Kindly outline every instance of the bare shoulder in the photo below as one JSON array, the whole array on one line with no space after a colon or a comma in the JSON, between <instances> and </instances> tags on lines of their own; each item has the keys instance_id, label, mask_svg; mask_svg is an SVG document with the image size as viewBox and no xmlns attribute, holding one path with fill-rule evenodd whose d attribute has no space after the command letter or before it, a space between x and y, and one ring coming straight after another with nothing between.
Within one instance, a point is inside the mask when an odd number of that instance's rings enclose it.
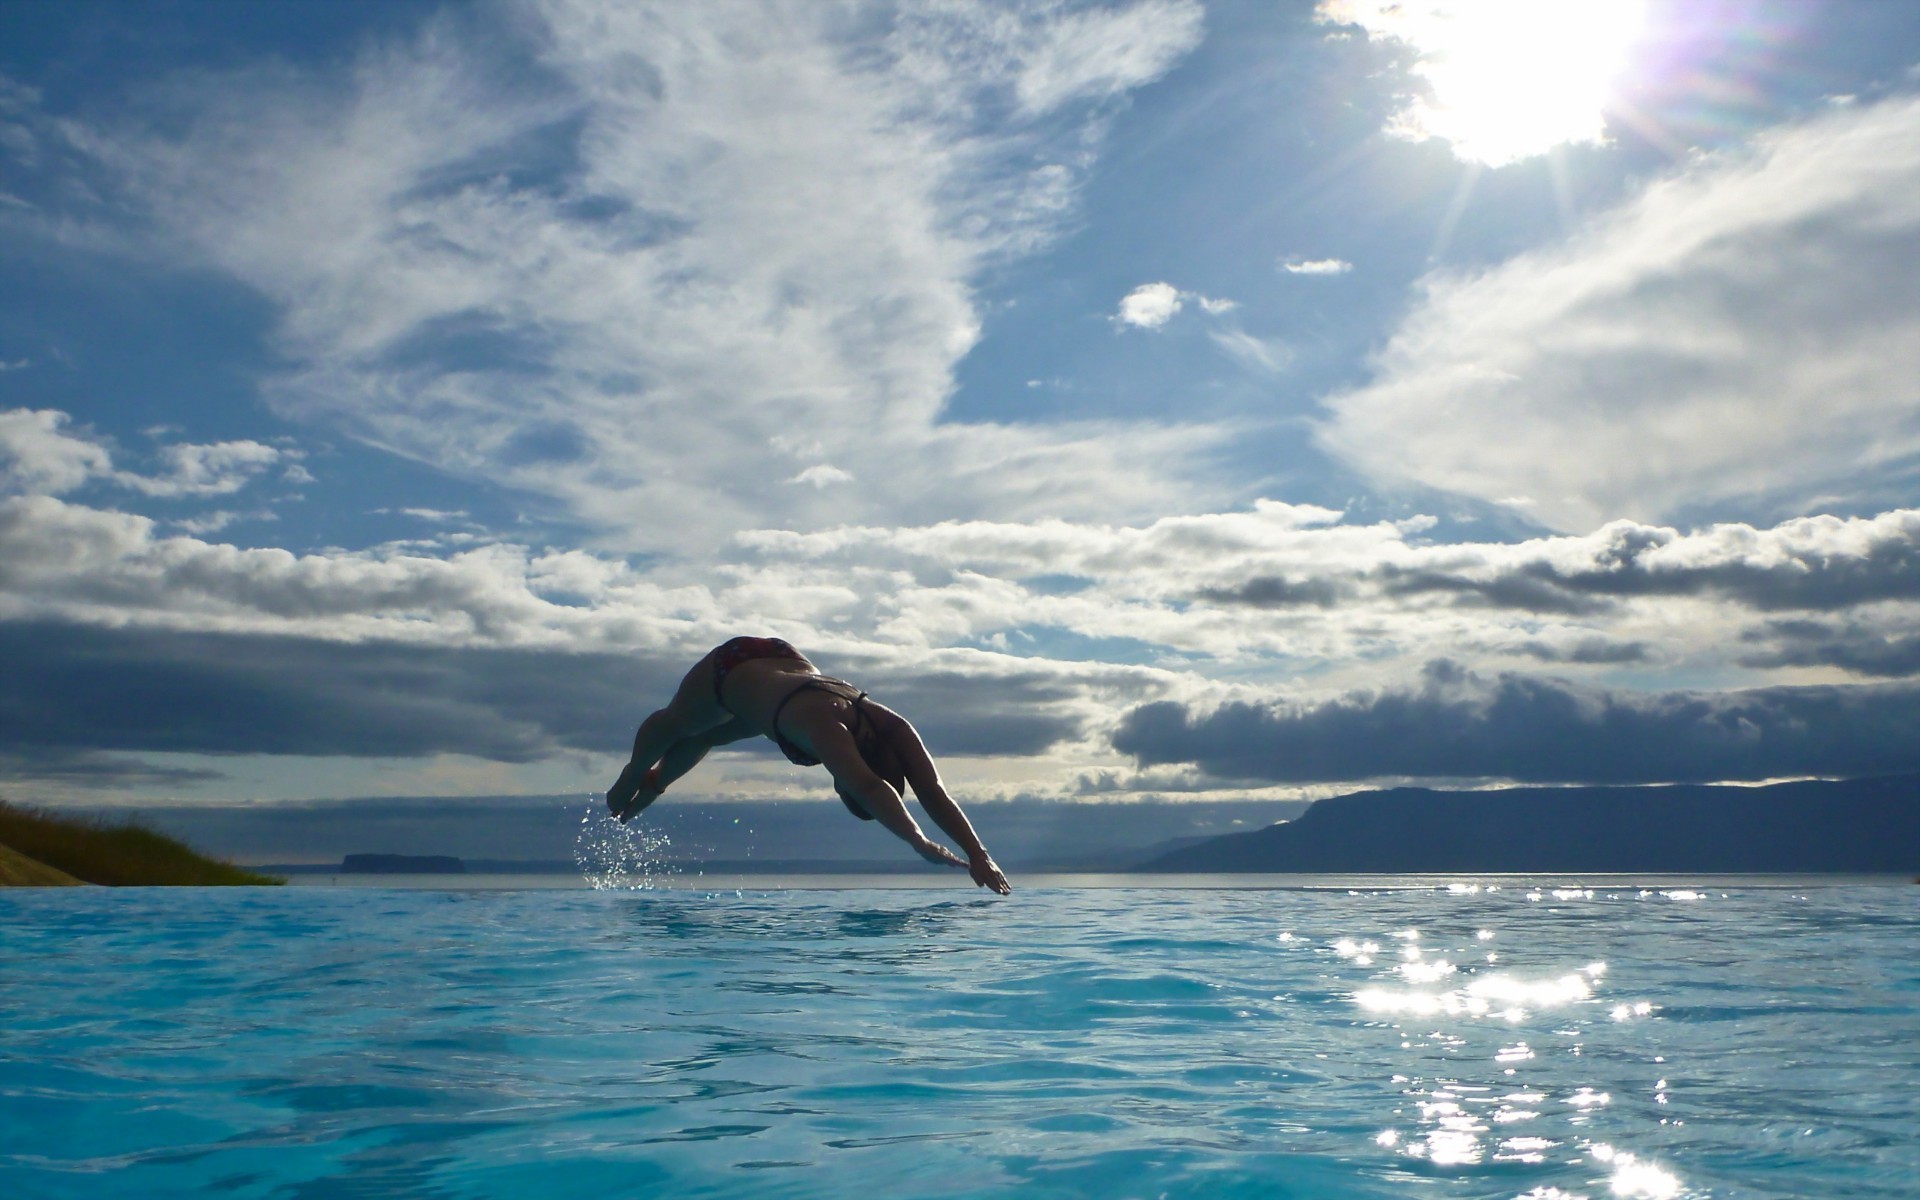
<instances>
[{"instance_id":1,"label":"bare shoulder","mask_svg":"<svg viewBox=\"0 0 1920 1200\"><path fill-rule=\"evenodd\" d=\"M870 696L866 696L861 702L861 706L867 718L880 731L889 735L905 732L915 732L914 728L909 720L894 710L875 700Z\"/></svg>"}]
</instances>

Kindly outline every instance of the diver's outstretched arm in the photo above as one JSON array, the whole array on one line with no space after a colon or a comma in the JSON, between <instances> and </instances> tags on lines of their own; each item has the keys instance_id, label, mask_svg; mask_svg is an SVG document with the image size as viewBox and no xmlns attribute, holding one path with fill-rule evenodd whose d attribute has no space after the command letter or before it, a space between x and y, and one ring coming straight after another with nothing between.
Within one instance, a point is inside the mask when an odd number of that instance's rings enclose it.
<instances>
[{"instance_id":1,"label":"diver's outstretched arm","mask_svg":"<svg viewBox=\"0 0 1920 1200\"><path fill-rule=\"evenodd\" d=\"M1003 895L1011 894L1010 884L981 841L961 808L947 791L929 754L910 724L901 719L906 730L893 741L902 758L907 780L919 802L936 824L952 838L967 855L969 873L975 883Z\"/></svg>"},{"instance_id":2,"label":"diver's outstretched arm","mask_svg":"<svg viewBox=\"0 0 1920 1200\"><path fill-rule=\"evenodd\" d=\"M899 793L866 764L852 738L842 727L830 726L814 737L814 751L832 775L837 789L849 796L881 825L907 843L927 861L945 865L966 866L966 862L926 836L907 808Z\"/></svg>"},{"instance_id":3,"label":"diver's outstretched arm","mask_svg":"<svg viewBox=\"0 0 1920 1200\"><path fill-rule=\"evenodd\" d=\"M966 854L969 873L975 883L1003 895L1010 894L1011 888L1004 874L988 852L959 805L947 791L930 754L911 723L892 710L884 710L879 720L884 721L889 743L901 761L906 780L922 807L934 821Z\"/></svg>"}]
</instances>

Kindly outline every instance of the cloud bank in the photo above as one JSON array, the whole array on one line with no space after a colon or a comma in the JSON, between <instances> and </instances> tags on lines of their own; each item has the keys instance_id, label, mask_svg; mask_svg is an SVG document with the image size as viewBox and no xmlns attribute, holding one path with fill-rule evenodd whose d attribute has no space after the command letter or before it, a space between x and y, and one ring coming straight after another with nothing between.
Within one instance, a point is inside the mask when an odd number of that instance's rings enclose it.
<instances>
[{"instance_id":1,"label":"cloud bank","mask_svg":"<svg viewBox=\"0 0 1920 1200\"><path fill-rule=\"evenodd\" d=\"M1203 713L1177 701L1154 702L1129 711L1114 734L1114 746L1144 766L1191 762L1218 778L1298 783L1412 778L1606 784L1756 780L1797 776L1848 776L1904 773L1920 769L1920 744L1911 735L1920 714L1920 686L1780 687L1716 693L1679 691L1644 694L1576 686L1563 680L1505 673L1489 679L1442 660L1429 665L1417 687L1355 693L1299 704L1233 702Z\"/></svg>"},{"instance_id":2,"label":"cloud bank","mask_svg":"<svg viewBox=\"0 0 1920 1200\"><path fill-rule=\"evenodd\" d=\"M1617 521L1588 536L1445 545L1424 540L1431 519L1349 525L1338 510L1265 501L1250 509L1120 525L1057 520L746 531L729 542L726 561L694 571L586 551L543 551L466 532L351 551L242 548L43 491L0 497L0 631L11 668L4 696L11 773L101 783L176 770L126 758L143 753L411 757L448 753L513 764L576 751L616 752L633 720L706 648L745 627L788 637L914 716L945 754L1047 759L1056 792L1101 775L1105 793L1194 787L1163 768L1189 763L1239 783L1296 784L1442 771L1518 779L1600 779L1590 756L1533 757L1527 746L1565 747L1581 736L1645 739L1641 772L1677 771L1689 738L1708 749L1684 778L1745 778L1873 765L1871 737L1909 702L1904 686L1834 687L1845 678L1902 679L1920 672L1920 511L1682 530ZM111 456L72 432L60 413L4 414L15 484L121 489ZM1651 666L1749 686L1742 692L1649 694L1621 681ZM1385 767L1365 764L1368 739L1395 736L1394 719L1431 727ZM1463 663L1410 691L1393 681L1435 657ZM1284 701L1241 681L1284 672L1298 681ZM1732 731L1761 730L1748 758ZM1115 749L1135 760L1131 778L1116 773ZM1578 680L1538 679L1541 662Z\"/></svg>"}]
</instances>

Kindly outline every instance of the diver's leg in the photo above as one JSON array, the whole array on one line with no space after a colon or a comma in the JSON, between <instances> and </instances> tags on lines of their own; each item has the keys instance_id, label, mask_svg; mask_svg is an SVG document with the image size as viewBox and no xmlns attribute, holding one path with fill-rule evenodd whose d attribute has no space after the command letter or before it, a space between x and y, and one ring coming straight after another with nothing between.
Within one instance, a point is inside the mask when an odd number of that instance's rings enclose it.
<instances>
[{"instance_id":1,"label":"diver's leg","mask_svg":"<svg viewBox=\"0 0 1920 1200\"><path fill-rule=\"evenodd\" d=\"M738 717L725 724L708 730L693 738L683 739L672 744L658 762L646 773L644 786L660 793L703 760L712 748L756 736Z\"/></svg>"},{"instance_id":2,"label":"diver's leg","mask_svg":"<svg viewBox=\"0 0 1920 1200\"><path fill-rule=\"evenodd\" d=\"M630 758L614 785L606 791L609 811L626 819L639 810L631 807L637 794L642 790L646 773L678 742L697 737L734 720L713 695L713 651L701 659L682 679L669 705L650 714L637 729Z\"/></svg>"},{"instance_id":3,"label":"diver's leg","mask_svg":"<svg viewBox=\"0 0 1920 1200\"><path fill-rule=\"evenodd\" d=\"M673 734L674 727L666 709L651 714L643 721L636 734L632 755L615 782L606 792L606 803L610 812L624 823L658 795L657 790L642 801L639 796L646 790L645 777L664 751L679 741ZM666 745L660 750L655 750L663 741Z\"/></svg>"},{"instance_id":4,"label":"diver's leg","mask_svg":"<svg viewBox=\"0 0 1920 1200\"><path fill-rule=\"evenodd\" d=\"M608 793L610 809L623 824L646 809L675 781L686 774L703 759L712 748L754 736L754 732L737 718L695 736L674 741L654 765L642 772L628 770Z\"/></svg>"}]
</instances>

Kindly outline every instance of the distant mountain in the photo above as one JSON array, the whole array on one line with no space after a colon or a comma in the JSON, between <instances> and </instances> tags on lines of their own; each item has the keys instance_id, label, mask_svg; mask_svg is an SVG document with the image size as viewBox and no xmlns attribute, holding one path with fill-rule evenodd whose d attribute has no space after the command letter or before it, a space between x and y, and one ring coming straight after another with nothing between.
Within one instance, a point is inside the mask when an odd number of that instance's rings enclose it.
<instances>
[{"instance_id":1,"label":"distant mountain","mask_svg":"<svg viewBox=\"0 0 1920 1200\"><path fill-rule=\"evenodd\" d=\"M1652 787L1517 788L1493 791L1451 792L1412 788L1357 793L1320 800L1298 819L1247 833L1228 834L1148 859L1133 869L1154 872L1791 872L1910 873L1920 869L1920 775L1843 781L1805 781L1758 787L1691 785Z\"/></svg>"}]
</instances>

